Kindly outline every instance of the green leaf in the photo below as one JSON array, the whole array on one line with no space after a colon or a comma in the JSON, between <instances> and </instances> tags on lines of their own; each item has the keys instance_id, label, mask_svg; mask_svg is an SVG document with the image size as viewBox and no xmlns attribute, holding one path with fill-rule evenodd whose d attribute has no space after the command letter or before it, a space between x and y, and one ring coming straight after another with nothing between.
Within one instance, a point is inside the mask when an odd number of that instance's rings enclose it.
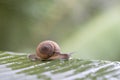
<instances>
[{"instance_id":1,"label":"green leaf","mask_svg":"<svg viewBox=\"0 0 120 80\"><path fill-rule=\"evenodd\" d=\"M32 61L28 59L26 54L25 53L21 54L23 53L4 52L0 52L0 80L114 80L119 80L120 78L120 62L116 61L112 62L113 61L95 60L87 60L77 59L63 60L45 61Z\"/></svg>"}]
</instances>

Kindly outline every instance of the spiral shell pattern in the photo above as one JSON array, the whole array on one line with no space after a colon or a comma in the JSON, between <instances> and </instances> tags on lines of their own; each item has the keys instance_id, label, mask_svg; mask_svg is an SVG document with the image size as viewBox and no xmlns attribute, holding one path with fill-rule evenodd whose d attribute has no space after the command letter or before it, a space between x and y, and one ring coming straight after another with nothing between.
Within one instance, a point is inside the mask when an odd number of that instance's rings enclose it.
<instances>
[{"instance_id":1,"label":"spiral shell pattern","mask_svg":"<svg viewBox=\"0 0 120 80\"><path fill-rule=\"evenodd\" d=\"M37 47L36 51L36 55L42 59L47 59L54 55L56 53L60 53L60 47L59 46L56 42L48 40L46 41L44 41L40 43Z\"/></svg>"}]
</instances>

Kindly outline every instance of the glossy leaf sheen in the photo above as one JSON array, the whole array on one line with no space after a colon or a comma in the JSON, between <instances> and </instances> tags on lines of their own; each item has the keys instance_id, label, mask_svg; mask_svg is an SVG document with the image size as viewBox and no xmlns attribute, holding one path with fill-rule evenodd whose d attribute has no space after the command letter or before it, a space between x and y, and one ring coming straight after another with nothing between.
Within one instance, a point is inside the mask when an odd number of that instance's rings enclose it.
<instances>
[{"instance_id":1,"label":"glossy leaf sheen","mask_svg":"<svg viewBox=\"0 0 120 80\"><path fill-rule=\"evenodd\" d=\"M27 57L27 55L23 54L22 55L18 53L6 52L0 52L0 80L120 80L120 62L116 61L112 62L113 61L109 61L91 60L73 59L67 60L63 60L45 61L30 61Z\"/></svg>"}]
</instances>

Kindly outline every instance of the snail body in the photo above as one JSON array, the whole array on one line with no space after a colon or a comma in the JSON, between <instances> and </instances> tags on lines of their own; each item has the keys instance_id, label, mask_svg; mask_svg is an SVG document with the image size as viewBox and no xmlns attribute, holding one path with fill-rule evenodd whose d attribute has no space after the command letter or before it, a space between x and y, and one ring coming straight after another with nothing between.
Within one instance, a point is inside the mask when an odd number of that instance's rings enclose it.
<instances>
[{"instance_id":1,"label":"snail body","mask_svg":"<svg viewBox=\"0 0 120 80\"><path fill-rule=\"evenodd\" d=\"M36 50L36 54L32 54L28 56L31 60L49 60L62 59L69 59L69 56L71 55L67 54L61 54L61 50L59 46L56 42L49 40L47 40L42 42L37 46Z\"/></svg>"}]
</instances>

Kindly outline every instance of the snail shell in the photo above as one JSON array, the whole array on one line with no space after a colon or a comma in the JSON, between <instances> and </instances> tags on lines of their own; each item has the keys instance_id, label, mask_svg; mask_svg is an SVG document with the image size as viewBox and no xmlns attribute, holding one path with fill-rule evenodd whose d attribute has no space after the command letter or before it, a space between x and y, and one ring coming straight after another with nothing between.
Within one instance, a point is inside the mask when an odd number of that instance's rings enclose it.
<instances>
[{"instance_id":1,"label":"snail shell","mask_svg":"<svg viewBox=\"0 0 120 80\"><path fill-rule=\"evenodd\" d=\"M36 54L29 55L28 57L32 60L49 60L62 59L69 59L69 56L71 55L67 54L61 54L61 50L59 46L56 42L49 40L45 41L44 41L39 44L36 49Z\"/></svg>"},{"instance_id":2,"label":"snail shell","mask_svg":"<svg viewBox=\"0 0 120 80\"><path fill-rule=\"evenodd\" d=\"M54 55L56 53L60 53L60 49L59 45L55 42L51 41L44 41L42 42L38 45L38 46L36 50L36 55L42 58L43 59L47 59Z\"/></svg>"}]
</instances>

